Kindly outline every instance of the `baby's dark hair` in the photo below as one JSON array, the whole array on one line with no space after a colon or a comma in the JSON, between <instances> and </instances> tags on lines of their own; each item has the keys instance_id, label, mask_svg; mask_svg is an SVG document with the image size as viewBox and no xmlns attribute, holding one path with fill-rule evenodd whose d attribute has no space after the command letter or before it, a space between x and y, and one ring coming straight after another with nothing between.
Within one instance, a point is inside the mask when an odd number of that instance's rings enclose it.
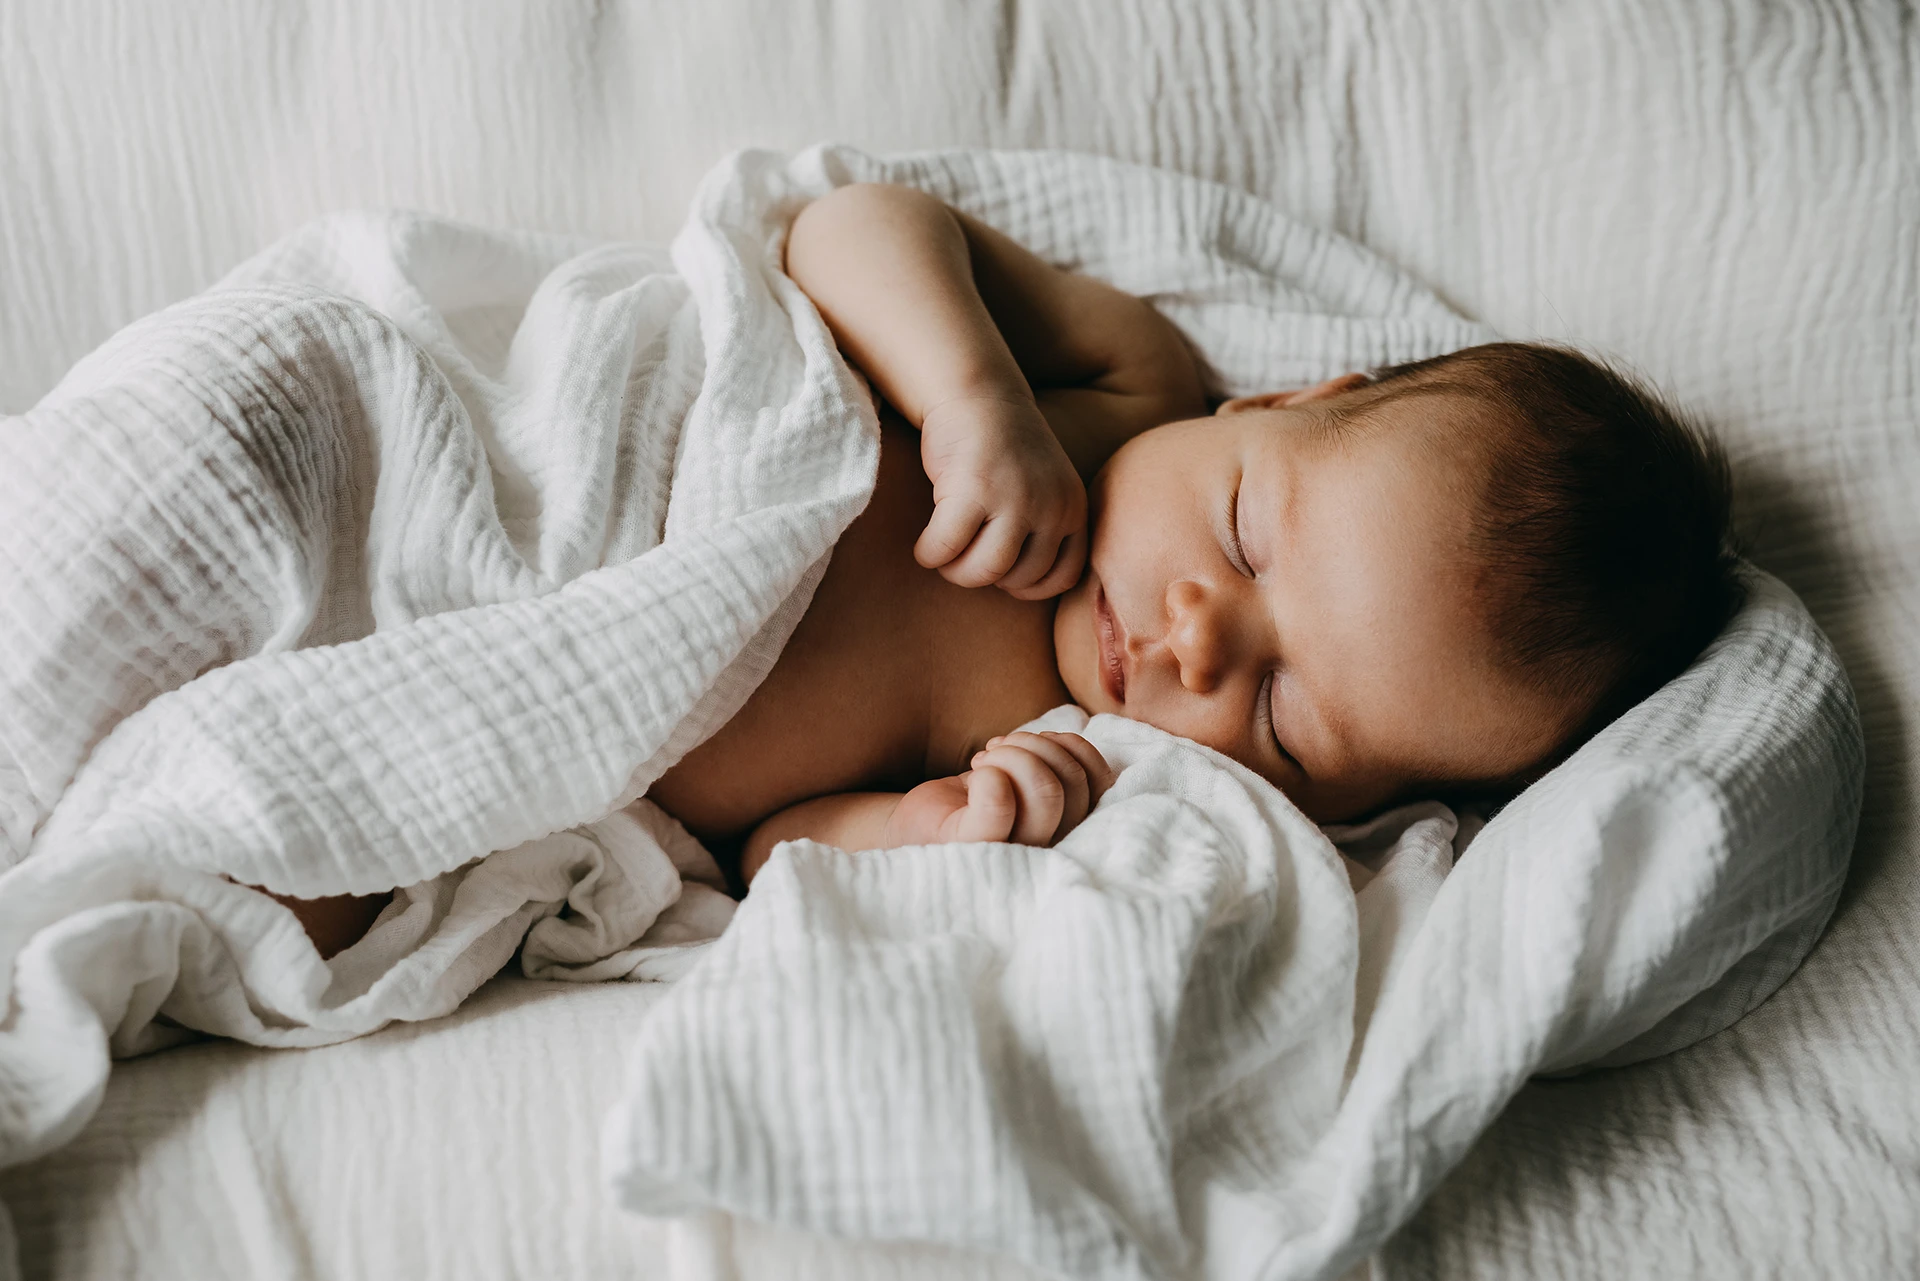
<instances>
[{"instance_id":1,"label":"baby's dark hair","mask_svg":"<svg viewBox=\"0 0 1920 1281\"><path fill-rule=\"evenodd\" d=\"M1718 633L1744 600L1731 525L1731 483L1726 455L1710 436L1635 380L1568 348L1502 341L1377 371L1359 398L1369 408L1406 396L1452 393L1495 411L1481 438L1490 452L1470 545L1497 660L1533 688L1568 693L1585 712L1563 749L1569 750L1685 669Z\"/></svg>"}]
</instances>

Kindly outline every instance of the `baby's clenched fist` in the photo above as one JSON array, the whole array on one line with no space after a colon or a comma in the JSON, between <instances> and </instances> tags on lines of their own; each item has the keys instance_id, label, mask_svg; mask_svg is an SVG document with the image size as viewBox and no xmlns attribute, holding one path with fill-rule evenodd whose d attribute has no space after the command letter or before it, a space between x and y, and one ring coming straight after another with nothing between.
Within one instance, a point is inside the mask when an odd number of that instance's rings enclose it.
<instances>
[{"instance_id":1,"label":"baby's clenched fist","mask_svg":"<svg viewBox=\"0 0 1920 1281\"><path fill-rule=\"evenodd\" d=\"M904 795L888 823L885 844L890 846L958 841L1005 841L1038 846L1051 846L1082 822L1116 776L1096 747L1083 736L1069 732L1017 732L992 740L973 758L969 772L924 783Z\"/></svg>"},{"instance_id":2,"label":"baby's clenched fist","mask_svg":"<svg viewBox=\"0 0 1920 1281\"><path fill-rule=\"evenodd\" d=\"M1086 496L1083 483L1030 394L969 396L942 403L927 412L921 424L923 466L933 485L935 508L915 547L916 561L963 588L995 585L1020 600L1039 600L1060 594L1077 583L1086 559Z\"/></svg>"}]
</instances>

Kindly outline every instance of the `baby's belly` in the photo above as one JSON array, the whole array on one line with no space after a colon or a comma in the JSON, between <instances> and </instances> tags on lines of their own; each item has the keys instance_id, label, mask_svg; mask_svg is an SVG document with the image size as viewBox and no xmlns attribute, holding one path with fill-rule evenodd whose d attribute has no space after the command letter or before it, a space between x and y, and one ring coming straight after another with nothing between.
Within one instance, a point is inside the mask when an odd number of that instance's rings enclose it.
<instances>
[{"instance_id":1,"label":"baby's belly","mask_svg":"<svg viewBox=\"0 0 1920 1281\"><path fill-rule=\"evenodd\" d=\"M927 574L912 559L912 547L932 508L931 490L919 467L915 437L892 428L886 432L874 498L840 540L808 610L767 678L730 722L656 782L647 794L711 848L724 852L766 817L799 801L831 792L906 789L924 779L929 705L928 666L916 603Z\"/></svg>"}]
</instances>

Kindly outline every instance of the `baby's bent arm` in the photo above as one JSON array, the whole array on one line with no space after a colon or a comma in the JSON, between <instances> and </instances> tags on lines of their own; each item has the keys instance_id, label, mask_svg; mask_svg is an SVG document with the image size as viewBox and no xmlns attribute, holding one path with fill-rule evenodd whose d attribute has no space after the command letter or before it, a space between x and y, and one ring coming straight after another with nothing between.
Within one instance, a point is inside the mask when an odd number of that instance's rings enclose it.
<instances>
[{"instance_id":1,"label":"baby's bent arm","mask_svg":"<svg viewBox=\"0 0 1920 1281\"><path fill-rule=\"evenodd\" d=\"M972 768L964 774L928 780L907 793L852 793L824 796L797 804L764 820L748 838L742 852L742 874L749 882L781 841L808 838L851 851L933 843L987 841L1049 846L1080 825L1116 776L1098 749L1080 734L1016 731L992 739L972 759Z\"/></svg>"},{"instance_id":2,"label":"baby's bent arm","mask_svg":"<svg viewBox=\"0 0 1920 1281\"><path fill-rule=\"evenodd\" d=\"M917 428L931 409L944 402L976 396L1031 397L1025 376L975 286L966 237L950 210L934 198L903 188L864 184L841 188L803 208L791 227L786 250L786 272L815 303L845 354L871 378L880 394Z\"/></svg>"},{"instance_id":3,"label":"baby's bent arm","mask_svg":"<svg viewBox=\"0 0 1920 1281\"><path fill-rule=\"evenodd\" d=\"M783 809L761 822L748 837L742 849L742 875L749 883L777 844L785 840L809 839L850 851L884 847L887 823L904 798L902 793L843 793L814 798Z\"/></svg>"},{"instance_id":4,"label":"baby's bent arm","mask_svg":"<svg viewBox=\"0 0 1920 1281\"><path fill-rule=\"evenodd\" d=\"M1197 369L1179 333L1145 302L1098 281L1055 268L1000 233L917 190L874 183L839 188L803 209L791 227L786 252L786 271L816 304L846 355L872 379L881 395L917 427L942 402L973 397L1035 399L1074 466L1086 478L1126 439L1161 423L1206 412Z\"/></svg>"}]
</instances>

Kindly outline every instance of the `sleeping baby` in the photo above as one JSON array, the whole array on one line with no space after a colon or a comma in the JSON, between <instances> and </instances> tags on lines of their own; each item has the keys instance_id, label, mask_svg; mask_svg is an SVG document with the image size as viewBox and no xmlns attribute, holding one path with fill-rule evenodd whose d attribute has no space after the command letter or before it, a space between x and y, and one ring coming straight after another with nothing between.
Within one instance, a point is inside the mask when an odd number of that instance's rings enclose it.
<instances>
[{"instance_id":1,"label":"sleeping baby","mask_svg":"<svg viewBox=\"0 0 1920 1281\"><path fill-rule=\"evenodd\" d=\"M1048 264L990 228L911 188L857 184L814 201L792 224L785 265L883 402L880 470L870 503L842 537L806 613L767 678L733 718L654 783L647 795L749 880L781 840L807 837L851 851L959 839L1051 845L1085 818L1112 773L1085 737L1017 729L1060 703L1139 719L1214 749L1264 776L1318 823L1352 819L1413 796L1498 796L1518 789L1690 663L1736 608L1726 462L1708 440L1630 381L1568 350L1509 342L1207 407L1195 361L1177 331L1142 300ZM326 956L362 935L387 897L288 901Z\"/></svg>"}]
</instances>

